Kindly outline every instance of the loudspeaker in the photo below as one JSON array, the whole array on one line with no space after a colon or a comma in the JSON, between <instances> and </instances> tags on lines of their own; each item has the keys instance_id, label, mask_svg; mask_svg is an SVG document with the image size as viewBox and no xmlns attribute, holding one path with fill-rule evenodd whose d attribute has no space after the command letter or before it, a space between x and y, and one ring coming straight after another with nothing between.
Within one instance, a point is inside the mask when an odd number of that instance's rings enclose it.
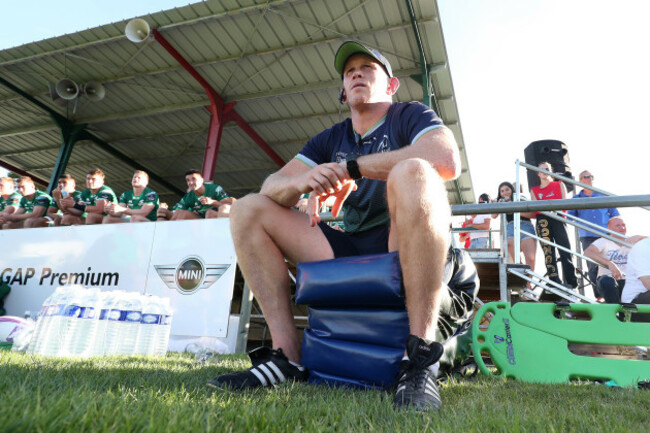
<instances>
[{"instance_id":1,"label":"loudspeaker","mask_svg":"<svg viewBox=\"0 0 650 433\"><path fill-rule=\"evenodd\" d=\"M51 84L48 84L49 92L51 98L53 102L62 107L66 107L67 101L63 99L58 95L56 90L56 86Z\"/></svg>"},{"instance_id":2,"label":"loudspeaker","mask_svg":"<svg viewBox=\"0 0 650 433\"><path fill-rule=\"evenodd\" d=\"M55 91L58 96L66 100L72 100L76 98L79 94L79 87L72 79L65 78L56 83L55 87Z\"/></svg>"},{"instance_id":3,"label":"loudspeaker","mask_svg":"<svg viewBox=\"0 0 650 433\"><path fill-rule=\"evenodd\" d=\"M541 140L530 143L524 150L525 163L536 166L542 162L546 162L550 163L554 173L573 179L567 145L561 141L555 140ZM527 169L527 177L529 189L539 185L540 181L537 172ZM564 181L568 193L574 190L574 185Z\"/></svg>"},{"instance_id":4,"label":"loudspeaker","mask_svg":"<svg viewBox=\"0 0 650 433\"><path fill-rule=\"evenodd\" d=\"M100 82L90 81L83 86L83 91L87 98L92 101L98 101L102 100L105 96L105 88Z\"/></svg>"},{"instance_id":5,"label":"loudspeaker","mask_svg":"<svg viewBox=\"0 0 650 433\"><path fill-rule=\"evenodd\" d=\"M125 35L131 42L138 43L145 41L149 37L150 31L150 26L145 20L141 19L133 19L127 23L125 30Z\"/></svg>"}]
</instances>

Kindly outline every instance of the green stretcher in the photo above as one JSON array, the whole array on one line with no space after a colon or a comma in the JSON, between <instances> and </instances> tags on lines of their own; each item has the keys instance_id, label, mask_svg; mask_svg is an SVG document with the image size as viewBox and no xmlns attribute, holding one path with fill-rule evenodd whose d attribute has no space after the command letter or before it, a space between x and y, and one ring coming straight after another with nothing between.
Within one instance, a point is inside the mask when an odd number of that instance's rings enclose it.
<instances>
[{"instance_id":1,"label":"green stretcher","mask_svg":"<svg viewBox=\"0 0 650 433\"><path fill-rule=\"evenodd\" d=\"M617 359L577 355L569 350L569 343L597 345L638 346L650 346L650 323L629 322L632 312L650 313L650 305L618 304L519 303L513 306L505 302L487 303L477 312L473 322L473 341L472 348L475 359L482 373L536 383L562 383L574 380L597 380L607 382L612 381L620 387L637 387L650 379L650 361L634 359ZM488 354L498 371L495 375L490 371L483 360L481 353ZM488 319L492 316L486 330L480 325L484 318Z\"/></svg>"}]
</instances>

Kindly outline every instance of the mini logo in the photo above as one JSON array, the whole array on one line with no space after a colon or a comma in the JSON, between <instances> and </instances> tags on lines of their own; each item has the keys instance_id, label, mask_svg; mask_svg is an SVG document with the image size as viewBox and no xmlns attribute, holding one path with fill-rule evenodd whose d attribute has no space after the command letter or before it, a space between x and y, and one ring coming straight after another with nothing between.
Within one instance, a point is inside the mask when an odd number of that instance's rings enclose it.
<instances>
[{"instance_id":1,"label":"mini logo","mask_svg":"<svg viewBox=\"0 0 650 433\"><path fill-rule=\"evenodd\" d=\"M226 271L230 266L230 264L225 264L205 265L202 259L196 256L184 258L177 266L173 265L156 265L154 266L159 276L168 288L177 290L180 294L189 295L201 289L206 289L216 282Z\"/></svg>"},{"instance_id":2,"label":"mini logo","mask_svg":"<svg viewBox=\"0 0 650 433\"><path fill-rule=\"evenodd\" d=\"M497 344L503 343L505 340L504 338L497 335L494 335L494 343Z\"/></svg>"}]
</instances>

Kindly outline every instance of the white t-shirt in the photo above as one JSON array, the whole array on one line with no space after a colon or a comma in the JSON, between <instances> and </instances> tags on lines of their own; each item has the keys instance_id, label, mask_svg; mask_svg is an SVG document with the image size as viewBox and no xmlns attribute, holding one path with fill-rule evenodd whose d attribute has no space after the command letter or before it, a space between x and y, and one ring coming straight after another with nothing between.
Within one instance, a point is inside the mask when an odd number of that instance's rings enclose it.
<instances>
[{"instance_id":1,"label":"white t-shirt","mask_svg":"<svg viewBox=\"0 0 650 433\"><path fill-rule=\"evenodd\" d=\"M647 291L647 290L639 278L645 276L650 276L650 238L646 238L634 245L630 252L628 260L626 282L621 299L623 303L631 303L636 296Z\"/></svg>"},{"instance_id":2,"label":"white t-shirt","mask_svg":"<svg viewBox=\"0 0 650 433\"><path fill-rule=\"evenodd\" d=\"M488 238L490 232L484 231L478 231L473 230L469 231L470 235L470 241L477 239L482 238ZM484 215L478 215L472 220L471 224L479 224L484 223L487 219L491 219L491 215L486 214Z\"/></svg>"},{"instance_id":3,"label":"white t-shirt","mask_svg":"<svg viewBox=\"0 0 650 433\"><path fill-rule=\"evenodd\" d=\"M630 248L623 246L604 238L600 238L595 241L592 244L603 256L607 260L611 261L617 265L621 272L625 275L628 261L628 256ZM598 276L611 276L611 271L607 268L599 266L598 271Z\"/></svg>"}]
</instances>

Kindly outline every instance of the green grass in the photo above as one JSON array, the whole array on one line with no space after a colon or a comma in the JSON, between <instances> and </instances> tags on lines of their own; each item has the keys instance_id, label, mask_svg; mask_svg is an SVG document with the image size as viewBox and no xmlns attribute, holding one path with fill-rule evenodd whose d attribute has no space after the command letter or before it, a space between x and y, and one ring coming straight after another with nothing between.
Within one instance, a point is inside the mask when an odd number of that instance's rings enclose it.
<instances>
[{"instance_id":1,"label":"green grass","mask_svg":"<svg viewBox=\"0 0 650 433\"><path fill-rule=\"evenodd\" d=\"M358 391L300 384L284 385L274 390L234 393L214 390L205 386L207 380L220 373L248 367L248 359L243 356L223 356L213 365L198 365L190 355L171 354L164 358L140 357L116 357L79 360L36 357L21 353L0 351L0 432L193 432L200 431L223 432L323 432L334 431L367 432L449 432L488 431L511 432L582 432L647 431L650 427L650 391L611 388L590 384L539 385L481 377L453 380L442 390L443 411L439 413L419 413L393 410L391 393L377 391Z\"/></svg>"}]
</instances>

